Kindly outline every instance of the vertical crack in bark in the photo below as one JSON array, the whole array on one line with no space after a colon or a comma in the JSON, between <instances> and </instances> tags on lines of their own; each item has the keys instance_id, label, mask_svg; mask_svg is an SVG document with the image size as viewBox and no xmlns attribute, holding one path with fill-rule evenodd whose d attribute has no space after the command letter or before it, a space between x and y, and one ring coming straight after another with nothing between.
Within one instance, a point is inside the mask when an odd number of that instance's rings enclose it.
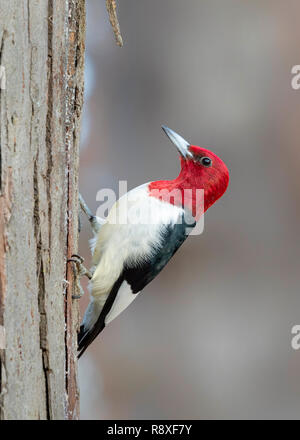
<instances>
[{"instance_id":1,"label":"vertical crack in bark","mask_svg":"<svg viewBox=\"0 0 300 440\"><path fill-rule=\"evenodd\" d=\"M42 255L40 258L40 271L38 280L39 284L39 289L38 302L40 318L40 346L42 351L42 355L43 367L45 378L45 395L46 407L47 419L50 420L51 416L51 402L49 389L50 385L50 380L49 376L51 372L49 368L49 356L47 336L47 316L45 306L45 288Z\"/></svg>"},{"instance_id":2,"label":"vertical crack in bark","mask_svg":"<svg viewBox=\"0 0 300 440\"><path fill-rule=\"evenodd\" d=\"M3 33L2 34L0 46L0 65L2 61L2 58L4 47L5 40L7 36L7 30L4 29Z\"/></svg>"},{"instance_id":3,"label":"vertical crack in bark","mask_svg":"<svg viewBox=\"0 0 300 440\"><path fill-rule=\"evenodd\" d=\"M38 292L38 307L40 319L39 327L40 337L40 347L42 351L42 359L45 382L45 395L47 419L50 419L51 411L51 403L49 393L49 356L47 336L47 317L45 303L45 287L44 272L42 252L42 242L40 226L39 198L38 181L38 153L34 165L34 233L37 245L36 254L37 262L36 260L37 268Z\"/></svg>"},{"instance_id":4,"label":"vertical crack in bark","mask_svg":"<svg viewBox=\"0 0 300 440\"><path fill-rule=\"evenodd\" d=\"M33 177L34 191L34 234L36 242L36 259L37 271L38 293L38 307L40 320L39 327L40 346L42 353L42 360L45 388L45 393L46 413L47 419L51 419L50 377L51 372L49 366L48 328L46 305L46 295L43 256L43 247L40 220L39 191L38 181L39 169L38 165L39 161L39 151L37 151L34 163L34 173ZM52 23L53 5L53 0L48 0L48 67L47 71L48 87L48 110L46 118L46 143L47 159L46 186L48 205L48 220L49 240L47 248L49 249L49 257L50 259L51 239L51 192L50 188L51 182L52 161L51 148L51 124L53 104L52 93L52 82L53 78L52 69L52 33L53 27ZM31 97L32 105L32 110L30 128L30 142L32 145L32 130L34 114L34 102ZM32 70L34 67L32 61L32 50L31 48L30 69L30 79L32 82ZM30 8L28 3L28 22L30 18ZM29 39L30 44L30 22L28 25Z\"/></svg>"}]
</instances>

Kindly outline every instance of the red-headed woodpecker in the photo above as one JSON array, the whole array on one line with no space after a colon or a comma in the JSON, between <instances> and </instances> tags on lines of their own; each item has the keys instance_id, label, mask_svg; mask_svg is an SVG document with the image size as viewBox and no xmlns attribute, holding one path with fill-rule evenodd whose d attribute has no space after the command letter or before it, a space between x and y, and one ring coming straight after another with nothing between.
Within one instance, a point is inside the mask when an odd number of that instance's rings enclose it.
<instances>
[{"instance_id":1,"label":"red-headed woodpecker","mask_svg":"<svg viewBox=\"0 0 300 440\"><path fill-rule=\"evenodd\" d=\"M180 153L181 171L177 179L156 181L144 184L130 191L118 200L110 211L105 221L97 220L90 212L81 198L81 206L88 215L95 233L92 243L93 265L91 272L81 269L80 274L89 274L91 298L80 329L78 342L79 358L103 329L129 305L146 285L156 277L185 240L201 215L225 193L229 180L229 172L223 161L216 155L207 149L191 145L172 130L164 126L162 128ZM202 190L203 197L197 198L197 190Z\"/></svg>"}]
</instances>

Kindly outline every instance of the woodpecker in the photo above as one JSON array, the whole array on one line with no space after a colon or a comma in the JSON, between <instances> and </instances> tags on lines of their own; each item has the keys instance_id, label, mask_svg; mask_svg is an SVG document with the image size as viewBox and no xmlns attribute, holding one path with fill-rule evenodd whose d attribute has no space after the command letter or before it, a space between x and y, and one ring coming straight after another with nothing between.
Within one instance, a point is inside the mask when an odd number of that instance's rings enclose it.
<instances>
[{"instance_id":1,"label":"woodpecker","mask_svg":"<svg viewBox=\"0 0 300 440\"><path fill-rule=\"evenodd\" d=\"M228 168L218 156L207 149L190 144L179 135L165 125L161 127L179 152L181 168L179 176L172 180L163 180L146 183L130 191L119 199L111 209L105 221L93 215L80 195L80 206L88 216L95 236L91 241L92 267L90 271L85 269L79 256L75 256L71 259L77 268L79 275L87 275L90 279L90 301L85 313L78 337L78 356L80 357L100 332L136 298L145 286L157 276L185 240L196 223L206 210L216 202L226 191L229 181ZM143 222L136 221L137 212L143 215ZM197 190L203 190L204 198L197 198ZM115 221L121 217L123 221Z\"/></svg>"}]
</instances>

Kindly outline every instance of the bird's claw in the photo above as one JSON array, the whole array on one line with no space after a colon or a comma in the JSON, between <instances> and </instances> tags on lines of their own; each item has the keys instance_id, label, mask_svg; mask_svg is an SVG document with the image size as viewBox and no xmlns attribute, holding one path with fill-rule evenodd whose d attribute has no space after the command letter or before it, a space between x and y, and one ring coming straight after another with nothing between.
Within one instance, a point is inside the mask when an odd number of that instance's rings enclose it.
<instances>
[{"instance_id":1,"label":"bird's claw","mask_svg":"<svg viewBox=\"0 0 300 440\"><path fill-rule=\"evenodd\" d=\"M80 278L85 275L90 279L92 278L92 274L91 273L83 264L84 260L80 255L74 254L73 254L70 259L67 260L68 264L69 262L73 265L72 266L74 277L74 291L72 297L74 299L79 299L84 295L84 291L80 283Z\"/></svg>"},{"instance_id":2,"label":"bird's claw","mask_svg":"<svg viewBox=\"0 0 300 440\"><path fill-rule=\"evenodd\" d=\"M73 267L76 267L77 272L77 276L81 278L83 276L87 276L90 280L92 277L92 273L83 265L84 259L84 258L79 255L75 254L74 253L68 261L69 262L73 263Z\"/></svg>"},{"instance_id":3,"label":"bird's claw","mask_svg":"<svg viewBox=\"0 0 300 440\"><path fill-rule=\"evenodd\" d=\"M73 254L69 260L67 261L73 261L77 263L77 262L82 264L84 262L84 258L77 254Z\"/></svg>"}]
</instances>

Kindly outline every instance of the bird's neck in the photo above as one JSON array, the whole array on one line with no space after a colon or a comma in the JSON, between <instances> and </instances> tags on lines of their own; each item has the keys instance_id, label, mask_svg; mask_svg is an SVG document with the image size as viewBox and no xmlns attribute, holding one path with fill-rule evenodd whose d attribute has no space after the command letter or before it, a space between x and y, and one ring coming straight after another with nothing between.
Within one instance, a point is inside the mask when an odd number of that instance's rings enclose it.
<instances>
[{"instance_id":1,"label":"bird's neck","mask_svg":"<svg viewBox=\"0 0 300 440\"><path fill-rule=\"evenodd\" d=\"M149 195L177 206L183 207L191 212L194 217L198 220L201 216L208 208L210 205L207 196L209 199L209 193L204 186L203 178L199 172L199 166L193 162L187 163L182 161L180 175L176 179L170 180L164 180L151 182L149 185Z\"/></svg>"}]
</instances>

